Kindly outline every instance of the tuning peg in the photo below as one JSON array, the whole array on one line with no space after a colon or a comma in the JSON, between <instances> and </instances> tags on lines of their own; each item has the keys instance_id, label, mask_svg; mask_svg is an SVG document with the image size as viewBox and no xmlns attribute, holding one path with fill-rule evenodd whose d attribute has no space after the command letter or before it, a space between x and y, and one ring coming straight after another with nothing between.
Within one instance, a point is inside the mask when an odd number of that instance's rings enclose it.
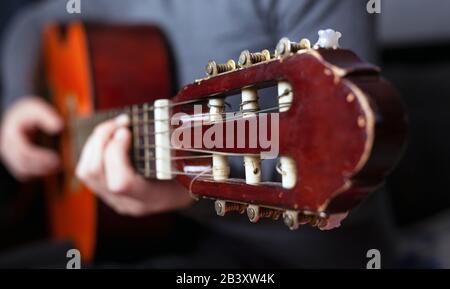
<instances>
[{"instance_id":1,"label":"tuning peg","mask_svg":"<svg viewBox=\"0 0 450 289\"><path fill-rule=\"evenodd\" d=\"M255 205L248 205L247 210L247 215L251 223L256 223L262 218L270 218L274 220L278 220L281 214L281 211L274 209L269 208L265 208Z\"/></svg>"},{"instance_id":2,"label":"tuning peg","mask_svg":"<svg viewBox=\"0 0 450 289\"><path fill-rule=\"evenodd\" d=\"M319 227L326 221L327 215L324 213L317 213L306 211L301 211L301 212L290 210L286 210L283 214L283 220L285 224L289 229L294 230L298 229L300 225L308 224L314 227Z\"/></svg>"},{"instance_id":3,"label":"tuning peg","mask_svg":"<svg viewBox=\"0 0 450 289\"><path fill-rule=\"evenodd\" d=\"M310 49L311 48L311 44L309 40L305 38L300 41L299 43L293 42L290 41L289 38L285 37L278 42L276 49L276 55L279 56L283 56L288 55L291 53L295 53L300 50L306 49Z\"/></svg>"},{"instance_id":4,"label":"tuning peg","mask_svg":"<svg viewBox=\"0 0 450 289\"><path fill-rule=\"evenodd\" d=\"M288 226L290 230L294 230L298 229L299 225L298 217L299 213L297 211L287 210L283 213L283 220L286 226Z\"/></svg>"},{"instance_id":5,"label":"tuning peg","mask_svg":"<svg viewBox=\"0 0 450 289\"><path fill-rule=\"evenodd\" d=\"M217 215L221 216L225 216L226 212L225 207L226 209L226 202L221 200L216 200L215 203L215 210L217 214Z\"/></svg>"},{"instance_id":6,"label":"tuning peg","mask_svg":"<svg viewBox=\"0 0 450 289\"><path fill-rule=\"evenodd\" d=\"M239 58L238 63L240 66L247 67L257 63L270 60L272 56L269 50L266 49L260 52L252 53L248 50L246 50L242 51Z\"/></svg>"},{"instance_id":7,"label":"tuning peg","mask_svg":"<svg viewBox=\"0 0 450 289\"><path fill-rule=\"evenodd\" d=\"M228 60L226 63L222 64L218 64L215 62L216 61L210 60L206 66L205 70L207 75L210 76L218 75L219 74L234 70L236 69L236 64L234 60Z\"/></svg>"},{"instance_id":8,"label":"tuning peg","mask_svg":"<svg viewBox=\"0 0 450 289\"><path fill-rule=\"evenodd\" d=\"M215 203L215 210L218 216L225 216L226 212L236 211L242 214L243 213L245 212L246 208L246 206L242 204L237 203L227 202L223 200L216 200Z\"/></svg>"}]
</instances>

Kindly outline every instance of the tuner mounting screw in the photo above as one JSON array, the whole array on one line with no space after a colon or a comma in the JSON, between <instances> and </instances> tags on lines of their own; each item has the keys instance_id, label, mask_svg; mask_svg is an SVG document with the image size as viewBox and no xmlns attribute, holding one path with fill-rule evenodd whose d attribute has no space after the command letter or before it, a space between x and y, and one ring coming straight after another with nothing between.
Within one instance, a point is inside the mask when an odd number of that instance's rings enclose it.
<instances>
[{"instance_id":1,"label":"tuner mounting screw","mask_svg":"<svg viewBox=\"0 0 450 289\"><path fill-rule=\"evenodd\" d=\"M236 69L236 64L234 60L228 60L226 63L222 64L217 64L214 60L210 60L206 66L205 69L206 73L208 76L212 76L231 71Z\"/></svg>"},{"instance_id":2,"label":"tuner mounting screw","mask_svg":"<svg viewBox=\"0 0 450 289\"><path fill-rule=\"evenodd\" d=\"M305 38L301 39L300 43L292 42L287 38L285 37L281 39L277 45L276 50L276 55L279 56L283 56L287 55L291 53L295 53L300 50L309 49L311 48L311 44L309 40Z\"/></svg>"}]
</instances>

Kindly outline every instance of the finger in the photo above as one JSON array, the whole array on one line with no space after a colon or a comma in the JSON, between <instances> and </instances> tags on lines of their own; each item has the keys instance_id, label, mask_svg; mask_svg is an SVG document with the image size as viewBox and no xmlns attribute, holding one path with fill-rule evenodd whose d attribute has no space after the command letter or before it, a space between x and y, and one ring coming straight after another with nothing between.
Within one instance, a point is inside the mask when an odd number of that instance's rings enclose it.
<instances>
[{"instance_id":1,"label":"finger","mask_svg":"<svg viewBox=\"0 0 450 289\"><path fill-rule=\"evenodd\" d=\"M101 124L94 130L90 144L90 155L88 155L89 159L89 166L88 170L95 176L98 176L100 173L103 177L105 164L104 163L104 153L106 146L110 141L117 129L121 127L128 126L129 120L128 115L121 115L113 119L105 122Z\"/></svg>"},{"instance_id":2,"label":"finger","mask_svg":"<svg viewBox=\"0 0 450 289\"><path fill-rule=\"evenodd\" d=\"M89 161L91 153L91 146L92 136L90 136L85 142L80 155L77 165L76 170L76 174L78 178L84 181L88 174L87 173L87 168L89 164Z\"/></svg>"},{"instance_id":3,"label":"finger","mask_svg":"<svg viewBox=\"0 0 450 289\"><path fill-rule=\"evenodd\" d=\"M24 170L32 174L38 176L47 175L57 170L60 166L60 159L57 153L51 150L35 146L30 146L26 145L26 146L19 149L19 161L26 169Z\"/></svg>"},{"instance_id":4,"label":"finger","mask_svg":"<svg viewBox=\"0 0 450 289\"><path fill-rule=\"evenodd\" d=\"M45 132L50 134L54 134L60 132L63 126L63 120L59 115L54 108L44 101L37 98L32 104L21 112L25 114L28 114L26 124L39 128Z\"/></svg>"},{"instance_id":5,"label":"finger","mask_svg":"<svg viewBox=\"0 0 450 289\"><path fill-rule=\"evenodd\" d=\"M102 177L103 173L103 159L104 149L116 129L116 124L114 120L110 120L103 123L96 127L92 135L90 136L83 149L81 158L79 164L77 168L77 175L84 181L88 181L92 178L98 178Z\"/></svg>"},{"instance_id":6,"label":"finger","mask_svg":"<svg viewBox=\"0 0 450 289\"><path fill-rule=\"evenodd\" d=\"M5 146L7 146L7 153L3 153L3 159L9 167L14 176L21 180L25 180L34 177L39 177L48 175L60 168L60 160L58 155L51 150L36 146L25 139L19 134L14 137L15 141L11 146L2 142L2 151L5 151Z\"/></svg>"},{"instance_id":7,"label":"finger","mask_svg":"<svg viewBox=\"0 0 450 289\"><path fill-rule=\"evenodd\" d=\"M105 173L107 186L110 191L116 193L123 193L129 191L133 185L136 175L131 165L129 158L129 151L131 143L131 134L127 128L119 128L115 133L113 139L109 142L105 151Z\"/></svg>"},{"instance_id":8,"label":"finger","mask_svg":"<svg viewBox=\"0 0 450 289\"><path fill-rule=\"evenodd\" d=\"M120 127L124 127L124 128L129 126L130 124L130 119L128 115L126 114L122 114L115 118L115 121L119 128Z\"/></svg>"},{"instance_id":9,"label":"finger","mask_svg":"<svg viewBox=\"0 0 450 289\"><path fill-rule=\"evenodd\" d=\"M90 169L94 174L102 173L103 175L104 169L104 151L109 141L110 142L113 135L117 128L117 123L113 120L109 120L99 125L94 131L92 135L92 139L90 145L91 149L90 162Z\"/></svg>"},{"instance_id":10,"label":"finger","mask_svg":"<svg viewBox=\"0 0 450 289\"><path fill-rule=\"evenodd\" d=\"M110 140L117 127L128 125L130 119L126 116L120 116L115 119L107 121L96 127L96 128L86 143L83 149L80 160L77 166L76 173L79 178L92 190L98 194L101 194L107 190L106 182L104 174L104 150L107 144Z\"/></svg>"}]
</instances>

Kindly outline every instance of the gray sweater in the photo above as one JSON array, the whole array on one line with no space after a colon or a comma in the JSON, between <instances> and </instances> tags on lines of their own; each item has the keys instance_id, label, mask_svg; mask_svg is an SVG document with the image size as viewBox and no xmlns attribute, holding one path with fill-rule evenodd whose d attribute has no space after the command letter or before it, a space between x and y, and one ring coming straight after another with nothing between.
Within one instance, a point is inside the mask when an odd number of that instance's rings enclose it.
<instances>
[{"instance_id":1,"label":"gray sweater","mask_svg":"<svg viewBox=\"0 0 450 289\"><path fill-rule=\"evenodd\" d=\"M184 85L204 75L204 66L210 58L220 62L236 58L243 49L256 50L273 49L280 38L286 36L294 40L307 37L314 43L317 39L317 30L330 27L343 33L341 45L350 48L366 59L373 60L374 50L373 17L366 13L365 0L328 0L324 1L310 0L207 0L81 0L81 14L67 14L65 0L53 0L31 7L14 19L6 35L2 55L3 105L5 109L21 96L34 94L33 78L40 52L40 39L43 26L50 21L69 21L77 19L119 23L151 23L159 25L165 32L173 48L180 84ZM383 265L387 265L392 245L389 240L386 206L382 194L378 193L356 209L337 231L324 232L306 227L294 232L290 231L280 223L264 222L258 225L249 224L243 216L220 218L214 214L212 202L202 201L181 213L198 220L211 228L233 236L249 244L258 252L274 262L289 267L365 267L367 249L376 248L381 250L384 261Z\"/></svg>"}]
</instances>

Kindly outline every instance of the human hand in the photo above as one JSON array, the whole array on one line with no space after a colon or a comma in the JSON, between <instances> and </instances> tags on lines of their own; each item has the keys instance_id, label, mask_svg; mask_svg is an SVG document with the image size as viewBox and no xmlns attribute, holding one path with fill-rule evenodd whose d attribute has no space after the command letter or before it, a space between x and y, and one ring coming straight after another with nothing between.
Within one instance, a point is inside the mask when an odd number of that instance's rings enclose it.
<instances>
[{"instance_id":1,"label":"human hand","mask_svg":"<svg viewBox=\"0 0 450 289\"><path fill-rule=\"evenodd\" d=\"M85 144L80 160L77 166L76 173L79 178L105 202L120 214L135 216L164 212L181 208L188 206L192 201L185 188L174 181L165 181L147 180L135 172L130 163L129 154L131 143L131 134L128 128L130 120L125 114L114 119L98 125Z\"/></svg>"},{"instance_id":2,"label":"human hand","mask_svg":"<svg viewBox=\"0 0 450 289\"><path fill-rule=\"evenodd\" d=\"M54 109L45 101L38 97L30 96L17 101L5 114L2 121L0 132L0 154L4 163L11 173L19 180L26 180L35 177L40 177L48 175L57 171L60 167L60 160L56 152L40 147L33 143L32 136L36 131L41 130L45 133L52 135L56 134L62 130L63 126L63 121Z\"/></svg>"}]
</instances>

